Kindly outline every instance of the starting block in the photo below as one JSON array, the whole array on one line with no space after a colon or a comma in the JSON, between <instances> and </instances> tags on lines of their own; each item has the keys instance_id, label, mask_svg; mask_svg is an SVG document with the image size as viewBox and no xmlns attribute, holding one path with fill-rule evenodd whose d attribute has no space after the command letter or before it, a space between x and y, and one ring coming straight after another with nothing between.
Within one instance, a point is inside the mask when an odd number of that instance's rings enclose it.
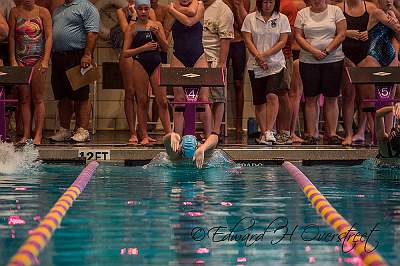
<instances>
[{"instance_id":1,"label":"starting block","mask_svg":"<svg viewBox=\"0 0 400 266\"><path fill-rule=\"evenodd\" d=\"M204 106L196 106L198 105L211 104L207 101L198 101L198 95L201 87L224 87L225 85L224 73L222 68L188 68L166 67L160 67L160 86L164 86L183 87L184 89L186 101L182 102L177 102L175 101L171 102L177 112L184 112L184 135L194 135L196 127L196 112L201 112L205 110Z\"/></svg>"},{"instance_id":2,"label":"starting block","mask_svg":"<svg viewBox=\"0 0 400 266\"><path fill-rule=\"evenodd\" d=\"M3 86L10 85L26 85L30 84L31 79L32 75L32 67L16 67L4 66L0 68L0 141L6 141L6 112L5 110L6 102L16 102L16 100L7 100L5 97L5 90Z\"/></svg>"},{"instance_id":3,"label":"starting block","mask_svg":"<svg viewBox=\"0 0 400 266\"><path fill-rule=\"evenodd\" d=\"M363 108L363 111L372 112L385 106L389 103L400 102L400 99L392 99L390 98L393 88L395 84L400 83L400 67L347 67L346 70L350 80L352 84L375 84L375 99L367 99L362 101L365 103L374 103L374 107L367 107Z\"/></svg>"}]
</instances>

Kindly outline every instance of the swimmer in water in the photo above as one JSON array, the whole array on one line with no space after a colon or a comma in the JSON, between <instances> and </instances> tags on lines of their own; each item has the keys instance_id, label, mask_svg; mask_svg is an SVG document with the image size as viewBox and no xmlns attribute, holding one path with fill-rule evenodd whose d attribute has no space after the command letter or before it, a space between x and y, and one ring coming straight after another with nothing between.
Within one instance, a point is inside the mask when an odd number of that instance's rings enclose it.
<instances>
[{"instance_id":1,"label":"swimmer in water","mask_svg":"<svg viewBox=\"0 0 400 266\"><path fill-rule=\"evenodd\" d=\"M212 131L211 133L203 144L198 143L196 137L192 135L186 135L182 137L178 134L174 132L172 132L165 135L163 139L164 145L166 149L168 155L171 161L176 161L184 159L194 160L197 168L202 168L204 161L205 153L213 150L217 146L218 142L218 135Z\"/></svg>"},{"instance_id":2,"label":"swimmer in water","mask_svg":"<svg viewBox=\"0 0 400 266\"><path fill-rule=\"evenodd\" d=\"M376 136L378 144L379 150L378 157L379 159L386 158L400 158L400 103L397 103L393 106L387 106L380 109L376 112L375 119L375 124ZM391 129L390 134L385 133L385 129L384 116L392 112L395 118L395 126Z\"/></svg>"}]
</instances>

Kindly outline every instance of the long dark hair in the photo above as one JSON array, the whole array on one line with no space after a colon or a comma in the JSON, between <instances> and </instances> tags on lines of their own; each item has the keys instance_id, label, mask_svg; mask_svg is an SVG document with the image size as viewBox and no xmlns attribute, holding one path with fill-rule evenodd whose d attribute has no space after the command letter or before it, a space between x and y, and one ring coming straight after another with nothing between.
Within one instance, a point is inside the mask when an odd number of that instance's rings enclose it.
<instances>
[{"instance_id":1,"label":"long dark hair","mask_svg":"<svg viewBox=\"0 0 400 266\"><path fill-rule=\"evenodd\" d=\"M275 0L275 3L274 8L272 13L277 12L275 13L279 13L280 9L280 0ZM259 12L262 12L262 3L266 0L256 0L256 7Z\"/></svg>"}]
</instances>

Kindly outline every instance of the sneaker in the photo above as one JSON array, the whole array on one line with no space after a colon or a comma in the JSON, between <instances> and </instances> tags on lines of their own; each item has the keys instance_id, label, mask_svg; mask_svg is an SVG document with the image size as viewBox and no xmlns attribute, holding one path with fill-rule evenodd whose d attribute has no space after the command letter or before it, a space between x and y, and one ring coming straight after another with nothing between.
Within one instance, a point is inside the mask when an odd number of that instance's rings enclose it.
<instances>
[{"instance_id":1,"label":"sneaker","mask_svg":"<svg viewBox=\"0 0 400 266\"><path fill-rule=\"evenodd\" d=\"M270 143L272 142L273 143L277 142L276 141L276 139L274 135L273 131L268 131L268 130L264 133L265 139L266 141Z\"/></svg>"},{"instance_id":2,"label":"sneaker","mask_svg":"<svg viewBox=\"0 0 400 266\"><path fill-rule=\"evenodd\" d=\"M77 129L75 134L71 137L71 139L77 142L84 142L89 141L89 134L88 130L86 130L80 127L80 128Z\"/></svg>"},{"instance_id":3,"label":"sneaker","mask_svg":"<svg viewBox=\"0 0 400 266\"><path fill-rule=\"evenodd\" d=\"M71 138L71 134L70 130L60 127L59 131L54 135L49 138L53 141L60 142L69 140Z\"/></svg>"},{"instance_id":4,"label":"sneaker","mask_svg":"<svg viewBox=\"0 0 400 266\"><path fill-rule=\"evenodd\" d=\"M275 144L280 145L290 145L292 144L292 140L290 134L290 133L283 131L285 132L281 132L276 135L276 140Z\"/></svg>"}]
</instances>

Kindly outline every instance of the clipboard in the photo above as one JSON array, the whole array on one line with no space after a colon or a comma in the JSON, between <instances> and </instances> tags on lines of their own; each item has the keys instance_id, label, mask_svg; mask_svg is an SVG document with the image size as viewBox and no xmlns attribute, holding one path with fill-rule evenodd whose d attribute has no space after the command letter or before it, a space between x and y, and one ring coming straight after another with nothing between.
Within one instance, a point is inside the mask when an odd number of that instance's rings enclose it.
<instances>
[{"instance_id":1,"label":"clipboard","mask_svg":"<svg viewBox=\"0 0 400 266\"><path fill-rule=\"evenodd\" d=\"M97 66L95 66L89 70L83 75L82 75L81 71L81 67L82 66L78 65L76 66L71 68L66 71L66 75L70 83L72 90L75 91L87 85L91 84L91 83L100 79L100 74L99 70Z\"/></svg>"}]
</instances>

